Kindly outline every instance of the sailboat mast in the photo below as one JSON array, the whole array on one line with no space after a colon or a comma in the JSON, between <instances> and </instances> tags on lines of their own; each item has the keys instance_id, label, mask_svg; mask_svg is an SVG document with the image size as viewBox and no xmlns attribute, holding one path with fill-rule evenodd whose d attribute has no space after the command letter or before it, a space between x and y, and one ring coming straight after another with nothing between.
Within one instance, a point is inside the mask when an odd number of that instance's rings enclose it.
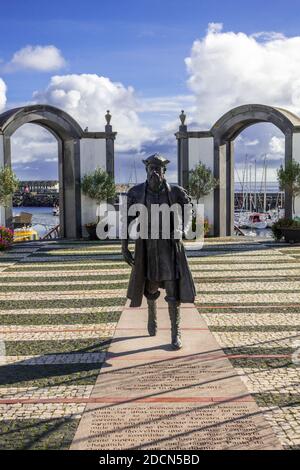
<instances>
[{"instance_id":1,"label":"sailboat mast","mask_svg":"<svg viewBox=\"0 0 300 470\"><path fill-rule=\"evenodd\" d=\"M252 166L253 165L249 164L249 208L251 212L252 210Z\"/></svg>"},{"instance_id":2,"label":"sailboat mast","mask_svg":"<svg viewBox=\"0 0 300 470\"><path fill-rule=\"evenodd\" d=\"M267 170L266 157L265 155L264 168L264 212L266 212L266 190L267 174Z\"/></svg>"},{"instance_id":3,"label":"sailboat mast","mask_svg":"<svg viewBox=\"0 0 300 470\"><path fill-rule=\"evenodd\" d=\"M257 211L257 173L256 160L255 158L254 167L254 203L255 211Z\"/></svg>"},{"instance_id":4,"label":"sailboat mast","mask_svg":"<svg viewBox=\"0 0 300 470\"><path fill-rule=\"evenodd\" d=\"M245 185L246 189L245 196L245 206L247 212L248 210L248 163L247 158L248 160L248 156L246 153L245 175Z\"/></svg>"}]
</instances>

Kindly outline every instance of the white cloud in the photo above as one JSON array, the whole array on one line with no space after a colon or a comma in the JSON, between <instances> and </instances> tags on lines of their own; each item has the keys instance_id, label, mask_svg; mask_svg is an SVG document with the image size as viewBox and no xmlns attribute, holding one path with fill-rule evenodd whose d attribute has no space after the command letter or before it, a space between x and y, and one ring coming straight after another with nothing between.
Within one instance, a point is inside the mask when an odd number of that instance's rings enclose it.
<instances>
[{"instance_id":1,"label":"white cloud","mask_svg":"<svg viewBox=\"0 0 300 470\"><path fill-rule=\"evenodd\" d=\"M6 65L5 70L8 71L13 71L23 69L29 69L43 72L47 72L57 70L65 66L66 62L62 55L61 51L53 45L40 46L40 45L35 46L29 45L14 53L14 54L10 62Z\"/></svg>"},{"instance_id":2,"label":"white cloud","mask_svg":"<svg viewBox=\"0 0 300 470\"><path fill-rule=\"evenodd\" d=\"M255 146L259 144L259 140L257 139L251 140L247 140L246 138L245 142L245 146Z\"/></svg>"},{"instance_id":3,"label":"white cloud","mask_svg":"<svg viewBox=\"0 0 300 470\"><path fill-rule=\"evenodd\" d=\"M4 110L6 103L6 92L7 88L5 82L0 77L0 112Z\"/></svg>"},{"instance_id":4,"label":"white cloud","mask_svg":"<svg viewBox=\"0 0 300 470\"><path fill-rule=\"evenodd\" d=\"M12 165L27 163L38 160L47 161L57 161L58 157L58 147L57 142L53 135L43 128L37 125L31 124L25 124L14 133L11 140Z\"/></svg>"},{"instance_id":5,"label":"white cloud","mask_svg":"<svg viewBox=\"0 0 300 470\"><path fill-rule=\"evenodd\" d=\"M210 22L208 25L207 32L208 34L212 34L221 32L223 28L223 24L222 23L218 23Z\"/></svg>"},{"instance_id":6,"label":"white cloud","mask_svg":"<svg viewBox=\"0 0 300 470\"><path fill-rule=\"evenodd\" d=\"M133 87L126 87L121 83L117 82L113 82L108 78L94 74L73 74L69 75L53 76L46 90L33 93L33 97L36 102L43 103L47 103L63 109L76 119L84 129L87 125L90 131L103 131L105 123L104 116L108 108L112 115L112 119L111 123L118 134L116 142L116 150L123 151L139 150L144 142L152 140L152 134L150 130L142 124L138 115L137 110L139 105Z\"/></svg>"},{"instance_id":7,"label":"white cloud","mask_svg":"<svg viewBox=\"0 0 300 470\"><path fill-rule=\"evenodd\" d=\"M258 33L251 36L241 32L223 32L220 24L210 24L206 35L203 39L197 40L193 44L190 56L185 60L189 76L188 85L191 91L195 94L197 101L197 109L194 116L199 125L209 127L226 112L239 105L250 103L260 103L269 105L285 107L296 113L300 113L300 79L296 77L300 77L300 36L288 38L279 33Z\"/></svg>"},{"instance_id":8,"label":"white cloud","mask_svg":"<svg viewBox=\"0 0 300 470\"><path fill-rule=\"evenodd\" d=\"M260 142L259 139L255 138L256 139L249 139L246 137L245 137L244 133L242 133L238 135L235 141L236 142L240 144L241 144L246 147L250 147L259 145Z\"/></svg>"},{"instance_id":9,"label":"white cloud","mask_svg":"<svg viewBox=\"0 0 300 470\"><path fill-rule=\"evenodd\" d=\"M146 98L139 99L139 103L138 112L156 112L166 114L172 113L174 115L179 114L182 108L187 109L192 109L195 104L196 100L195 95L177 95L173 96L165 96Z\"/></svg>"},{"instance_id":10,"label":"white cloud","mask_svg":"<svg viewBox=\"0 0 300 470\"><path fill-rule=\"evenodd\" d=\"M280 155L281 159L284 154L285 150L285 138L283 137L278 137L274 136L270 139L269 146L269 152L273 155Z\"/></svg>"},{"instance_id":11,"label":"white cloud","mask_svg":"<svg viewBox=\"0 0 300 470\"><path fill-rule=\"evenodd\" d=\"M282 33L271 31L264 31L260 32L254 33L250 36L257 39L260 39L261 41L268 40L285 39L285 37Z\"/></svg>"}]
</instances>

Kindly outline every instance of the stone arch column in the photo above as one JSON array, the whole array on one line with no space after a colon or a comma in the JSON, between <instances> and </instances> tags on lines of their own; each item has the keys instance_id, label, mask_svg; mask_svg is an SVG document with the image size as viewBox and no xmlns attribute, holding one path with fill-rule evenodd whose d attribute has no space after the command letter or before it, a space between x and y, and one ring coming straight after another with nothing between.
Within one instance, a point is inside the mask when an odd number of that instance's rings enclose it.
<instances>
[{"instance_id":1,"label":"stone arch column","mask_svg":"<svg viewBox=\"0 0 300 470\"><path fill-rule=\"evenodd\" d=\"M113 177L114 177L114 143L117 133L112 131L113 129L110 123L111 119L111 116L108 110L105 116L106 121L105 132L93 132L85 131L80 142L81 166L80 172L81 174L81 178L86 174L94 171L96 167L100 167ZM82 234L85 238L88 234L85 227L85 224L96 221L96 215L97 207L96 202L92 200L82 193L81 196L81 212Z\"/></svg>"},{"instance_id":2,"label":"stone arch column","mask_svg":"<svg viewBox=\"0 0 300 470\"><path fill-rule=\"evenodd\" d=\"M273 124L281 130L285 136L285 163L293 158L300 163L300 118L287 110L256 104L251 104L238 107L231 110L220 118L209 131L193 132L186 131L188 142L188 154L184 155L190 170L200 161L210 166L216 178L220 181L220 185L204 200L205 213L213 227L213 235L218 236L224 236L233 234L234 183L234 155L233 142L240 132L253 124L261 122L268 122ZM287 218L292 216L292 198L287 190L285 196L285 209ZM295 202L296 212L300 216L300 196ZM180 154L177 159L180 160Z\"/></svg>"},{"instance_id":3,"label":"stone arch column","mask_svg":"<svg viewBox=\"0 0 300 470\"><path fill-rule=\"evenodd\" d=\"M60 184L61 233L63 237L76 239L81 238L84 224L87 220L83 220L82 214L86 213L91 204L91 200L84 200L81 193L81 178L86 172L93 171L97 165L114 174L114 140L116 135L107 121L105 132L93 132L83 131L79 124L69 115L63 111L53 106L39 104L9 110L0 115L0 167L4 165L11 165L11 152L10 139L14 132L24 124L31 123L39 125L45 128L54 135L58 143L59 180ZM2 207L2 221L7 223L11 215L11 208L4 211ZM108 112L106 119L110 121L111 116Z\"/></svg>"},{"instance_id":4,"label":"stone arch column","mask_svg":"<svg viewBox=\"0 0 300 470\"><path fill-rule=\"evenodd\" d=\"M2 164L7 165L11 165L11 160L10 139L13 134L18 128L27 123L31 123L39 125L45 128L53 134L58 142L59 177L61 186L60 191L60 201L62 212L61 219L61 232L63 237L70 238L79 238L81 235L81 217L80 194L80 157L79 142L82 136L83 131L79 125L73 118L63 111L57 108L46 105L35 105L13 109L3 113L0 117L0 131L3 141L3 151ZM6 220L10 214L6 210Z\"/></svg>"}]
</instances>

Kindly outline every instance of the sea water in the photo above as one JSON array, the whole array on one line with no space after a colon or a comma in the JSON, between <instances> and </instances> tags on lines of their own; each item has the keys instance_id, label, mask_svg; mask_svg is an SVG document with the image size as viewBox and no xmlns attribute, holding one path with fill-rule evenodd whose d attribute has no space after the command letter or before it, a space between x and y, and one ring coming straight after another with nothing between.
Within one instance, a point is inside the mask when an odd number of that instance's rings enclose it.
<instances>
[{"instance_id":1,"label":"sea water","mask_svg":"<svg viewBox=\"0 0 300 470\"><path fill-rule=\"evenodd\" d=\"M32 226L37 232L40 237L44 236L48 231L59 223L59 216L53 216L53 207L25 207L22 206L18 207L13 207L13 217L21 213L19 212L24 212L31 213L33 217L32 218Z\"/></svg>"}]
</instances>

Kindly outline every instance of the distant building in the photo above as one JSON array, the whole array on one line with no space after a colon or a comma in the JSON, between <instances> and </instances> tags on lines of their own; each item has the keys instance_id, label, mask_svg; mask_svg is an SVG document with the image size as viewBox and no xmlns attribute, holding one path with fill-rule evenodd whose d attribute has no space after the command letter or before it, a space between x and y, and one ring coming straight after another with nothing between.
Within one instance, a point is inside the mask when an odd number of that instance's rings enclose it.
<instances>
[{"instance_id":1,"label":"distant building","mask_svg":"<svg viewBox=\"0 0 300 470\"><path fill-rule=\"evenodd\" d=\"M58 192L59 190L59 182L56 180L33 180L29 181L20 181L19 188L19 192L24 193L34 192L35 193L54 192Z\"/></svg>"}]
</instances>

